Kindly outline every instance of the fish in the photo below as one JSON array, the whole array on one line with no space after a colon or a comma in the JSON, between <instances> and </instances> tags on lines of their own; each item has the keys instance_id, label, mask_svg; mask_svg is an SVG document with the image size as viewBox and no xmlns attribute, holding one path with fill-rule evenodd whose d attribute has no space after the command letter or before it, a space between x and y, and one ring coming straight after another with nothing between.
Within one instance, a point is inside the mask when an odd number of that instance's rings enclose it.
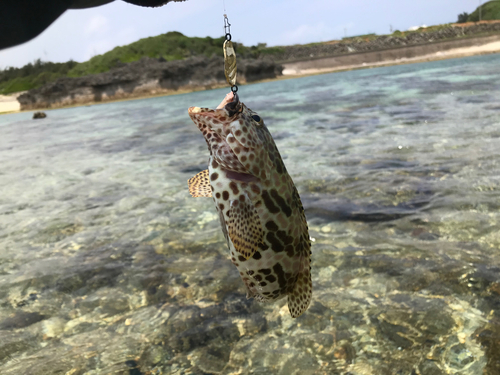
<instances>
[{"instance_id":1,"label":"fish","mask_svg":"<svg viewBox=\"0 0 500 375\"><path fill-rule=\"evenodd\" d=\"M241 103L237 94L230 91L216 109L193 107L188 108L189 116L202 133L209 149L208 169L202 171L188 180L189 193L194 197L212 197L220 219L222 230L228 246L232 263L236 266L246 288L248 298L253 298L262 303L273 302L287 296L287 304L291 318L297 318L306 311L310 304L312 296L311 263L311 245L305 213L297 190L285 166L271 134L260 115Z\"/></svg>"}]
</instances>

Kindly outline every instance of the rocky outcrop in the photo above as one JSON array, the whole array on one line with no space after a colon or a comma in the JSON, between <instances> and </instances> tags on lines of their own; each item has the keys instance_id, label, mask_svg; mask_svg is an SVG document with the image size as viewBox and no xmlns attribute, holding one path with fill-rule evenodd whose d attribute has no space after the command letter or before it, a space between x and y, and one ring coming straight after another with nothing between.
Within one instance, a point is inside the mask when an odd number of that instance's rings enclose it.
<instances>
[{"instance_id":1,"label":"rocky outcrop","mask_svg":"<svg viewBox=\"0 0 500 375\"><path fill-rule=\"evenodd\" d=\"M214 88L227 85L224 74L222 58L193 57L185 60L168 62L162 59L144 58L138 61L122 65L107 72L76 78L61 78L36 89L33 89L18 97L22 110L57 107L149 95L165 94L174 92ZM244 83L273 78L282 73L282 67L274 62L267 60L238 60L238 83Z\"/></svg>"}]
</instances>

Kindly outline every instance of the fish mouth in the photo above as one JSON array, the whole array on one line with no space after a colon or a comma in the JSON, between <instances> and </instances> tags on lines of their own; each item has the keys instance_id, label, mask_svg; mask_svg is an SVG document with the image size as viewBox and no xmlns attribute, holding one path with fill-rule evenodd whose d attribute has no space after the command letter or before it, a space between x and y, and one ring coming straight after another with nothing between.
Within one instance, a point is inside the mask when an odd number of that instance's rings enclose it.
<instances>
[{"instance_id":1,"label":"fish mouth","mask_svg":"<svg viewBox=\"0 0 500 375\"><path fill-rule=\"evenodd\" d=\"M233 117L236 113L240 113L241 112L243 108L242 104L239 99L238 95L235 93L233 93L233 97L231 101L224 106L225 109L228 113L229 117ZM221 104L221 106L224 102L224 99Z\"/></svg>"},{"instance_id":2,"label":"fish mouth","mask_svg":"<svg viewBox=\"0 0 500 375\"><path fill-rule=\"evenodd\" d=\"M217 107L216 109L203 108L199 107L191 107L187 110L190 117L196 116L200 116L215 117L215 113L225 112L226 116L230 118L237 114L242 112L243 106L239 99L239 97L236 93L230 92Z\"/></svg>"}]
</instances>

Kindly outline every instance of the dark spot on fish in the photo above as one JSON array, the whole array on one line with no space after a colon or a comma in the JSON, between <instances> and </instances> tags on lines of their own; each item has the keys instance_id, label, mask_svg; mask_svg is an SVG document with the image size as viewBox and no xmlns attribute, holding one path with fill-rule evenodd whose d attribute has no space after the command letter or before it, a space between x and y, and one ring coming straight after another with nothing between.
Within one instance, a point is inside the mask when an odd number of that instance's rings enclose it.
<instances>
[{"instance_id":1,"label":"dark spot on fish","mask_svg":"<svg viewBox=\"0 0 500 375\"><path fill-rule=\"evenodd\" d=\"M259 186L255 184L251 184L250 187L253 192L257 194L260 194L260 190Z\"/></svg>"},{"instance_id":2,"label":"dark spot on fish","mask_svg":"<svg viewBox=\"0 0 500 375\"><path fill-rule=\"evenodd\" d=\"M233 151L234 151L235 154L239 154L241 152L241 148L237 146L238 147L235 147Z\"/></svg>"},{"instance_id":3,"label":"dark spot on fish","mask_svg":"<svg viewBox=\"0 0 500 375\"><path fill-rule=\"evenodd\" d=\"M246 161L247 160L247 156L246 155L242 155L244 156L241 156L241 161L242 163Z\"/></svg>"},{"instance_id":4,"label":"dark spot on fish","mask_svg":"<svg viewBox=\"0 0 500 375\"><path fill-rule=\"evenodd\" d=\"M280 263L276 263L273 267L273 270L276 275L278 279L278 283L280 287L281 288L285 288L286 284L287 284L286 281L285 274L282 267Z\"/></svg>"},{"instance_id":5,"label":"dark spot on fish","mask_svg":"<svg viewBox=\"0 0 500 375\"><path fill-rule=\"evenodd\" d=\"M218 173L214 172L210 177L211 182L212 181L215 181L218 177Z\"/></svg>"},{"instance_id":6,"label":"dark spot on fish","mask_svg":"<svg viewBox=\"0 0 500 375\"><path fill-rule=\"evenodd\" d=\"M264 274L262 275L270 275L272 271L270 270L272 269L267 268L265 269L261 269L257 272Z\"/></svg>"},{"instance_id":7,"label":"dark spot on fish","mask_svg":"<svg viewBox=\"0 0 500 375\"><path fill-rule=\"evenodd\" d=\"M224 204L220 203L219 204L219 208L221 211L224 210L225 206L224 208Z\"/></svg>"},{"instance_id":8,"label":"dark spot on fish","mask_svg":"<svg viewBox=\"0 0 500 375\"><path fill-rule=\"evenodd\" d=\"M244 257L240 255L239 254L238 259L241 263L242 262L246 261L245 257Z\"/></svg>"},{"instance_id":9,"label":"dark spot on fish","mask_svg":"<svg viewBox=\"0 0 500 375\"><path fill-rule=\"evenodd\" d=\"M235 135L237 137L239 137L241 134L241 130L236 130Z\"/></svg>"},{"instance_id":10,"label":"dark spot on fish","mask_svg":"<svg viewBox=\"0 0 500 375\"><path fill-rule=\"evenodd\" d=\"M268 190L264 190L262 193L262 197L267 209L272 213L275 214L281 211L280 210L278 207L277 207L267 191Z\"/></svg>"},{"instance_id":11,"label":"dark spot on fish","mask_svg":"<svg viewBox=\"0 0 500 375\"><path fill-rule=\"evenodd\" d=\"M265 282L261 282L258 284L262 287L264 287L268 284Z\"/></svg>"},{"instance_id":12,"label":"dark spot on fish","mask_svg":"<svg viewBox=\"0 0 500 375\"><path fill-rule=\"evenodd\" d=\"M255 275L253 278L258 281L261 281L262 280L262 276L258 275Z\"/></svg>"},{"instance_id":13,"label":"dark spot on fish","mask_svg":"<svg viewBox=\"0 0 500 375\"><path fill-rule=\"evenodd\" d=\"M281 210L285 213L287 217L290 217L292 213L291 207L287 204L285 200L280 196L276 190L277 189L272 189L271 191L271 195L279 206L280 206Z\"/></svg>"},{"instance_id":14,"label":"dark spot on fish","mask_svg":"<svg viewBox=\"0 0 500 375\"><path fill-rule=\"evenodd\" d=\"M278 227L274 221L270 220L265 224L266 228L267 229L273 232L279 231L277 230L279 229Z\"/></svg>"},{"instance_id":15,"label":"dark spot on fish","mask_svg":"<svg viewBox=\"0 0 500 375\"><path fill-rule=\"evenodd\" d=\"M282 252L284 249L284 247L280 240L277 238L275 236L273 232L268 232L266 236L266 240L271 244L271 247L274 252Z\"/></svg>"},{"instance_id":16,"label":"dark spot on fish","mask_svg":"<svg viewBox=\"0 0 500 375\"><path fill-rule=\"evenodd\" d=\"M278 160L277 159L274 163L275 166L277 171L279 174L283 174L284 172L284 168L282 162Z\"/></svg>"},{"instance_id":17,"label":"dark spot on fish","mask_svg":"<svg viewBox=\"0 0 500 375\"><path fill-rule=\"evenodd\" d=\"M212 162L212 168L214 168L214 169L218 168L219 165L218 164L214 159Z\"/></svg>"},{"instance_id":18,"label":"dark spot on fish","mask_svg":"<svg viewBox=\"0 0 500 375\"><path fill-rule=\"evenodd\" d=\"M223 191L222 196L222 197L224 200L228 200L229 198L229 192L227 191ZM217 195L218 193L220 197L220 195L218 192Z\"/></svg>"},{"instance_id":19,"label":"dark spot on fish","mask_svg":"<svg viewBox=\"0 0 500 375\"><path fill-rule=\"evenodd\" d=\"M260 242L258 245L261 250L265 250L269 249L269 246L263 242Z\"/></svg>"},{"instance_id":20,"label":"dark spot on fish","mask_svg":"<svg viewBox=\"0 0 500 375\"><path fill-rule=\"evenodd\" d=\"M233 194L237 195L239 192L239 190L235 182L233 181L232 180L229 184L229 186L233 192Z\"/></svg>"},{"instance_id":21,"label":"dark spot on fish","mask_svg":"<svg viewBox=\"0 0 500 375\"><path fill-rule=\"evenodd\" d=\"M245 194L244 196L243 194L239 196L239 200L242 202L245 201Z\"/></svg>"},{"instance_id":22,"label":"dark spot on fish","mask_svg":"<svg viewBox=\"0 0 500 375\"><path fill-rule=\"evenodd\" d=\"M219 199L220 199L221 195L218 191L216 194L216 198Z\"/></svg>"},{"instance_id":23,"label":"dark spot on fish","mask_svg":"<svg viewBox=\"0 0 500 375\"><path fill-rule=\"evenodd\" d=\"M292 236L288 236L285 231L281 230L279 230L276 235L282 241L284 245L288 245L292 243L293 242L293 238Z\"/></svg>"},{"instance_id":24,"label":"dark spot on fish","mask_svg":"<svg viewBox=\"0 0 500 375\"><path fill-rule=\"evenodd\" d=\"M273 275L269 275L264 278L269 282L272 283L276 281L276 277Z\"/></svg>"},{"instance_id":25,"label":"dark spot on fish","mask_svg":"<svg viewBox=\"0 0 500 375\"><path fill-rule=\"evenodd\" d=\"M258 260L262 258L262 257L260 253L261 252L256 251L252 257L253 259Z\"/></svg>"},{"instance_id":26,"label":"dark spot on fish","mask_svg":"<svg viewBox=\"0 0 500 375\"><path fill-rule=\"evenodd\" d=\"M286 245L285 252L287 253L288 257L293 257L295 253L294 251L294 247L292 245L288 245L287 247Z\"/></svg>"}]
</instances>

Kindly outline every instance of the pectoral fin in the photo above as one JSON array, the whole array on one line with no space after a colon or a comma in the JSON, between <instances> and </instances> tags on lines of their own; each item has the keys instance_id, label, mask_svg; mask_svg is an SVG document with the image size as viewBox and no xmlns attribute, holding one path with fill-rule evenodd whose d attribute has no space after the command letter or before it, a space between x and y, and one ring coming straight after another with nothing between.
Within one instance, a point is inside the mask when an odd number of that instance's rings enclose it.
<instances>
[{"instance_id":1,"label":"pectoral fin","mask_svg":"<svg viewBox=\"0 0 500 375\"><path fill-rule=\"evenodd\" d=\"M259 244L263 241L263 234L262 227L258 213L251 201L246 195L239 196L245 198L231 201L230 218L228 224L228 234L237 252L247 259L254 255L259 248Z\"/></svg>"},{"instance_id":2,"label":"pectoral fin","mask_svg":"<svg viewBox=\"0 0 500 375\"><path fill-rule=\"evenodd\" d=\"M209 170L203 170L188 180L188 185L190 194L194 197L212 197L212 192L210 184L209 175Z\"/></svg>"}]
</instances>

